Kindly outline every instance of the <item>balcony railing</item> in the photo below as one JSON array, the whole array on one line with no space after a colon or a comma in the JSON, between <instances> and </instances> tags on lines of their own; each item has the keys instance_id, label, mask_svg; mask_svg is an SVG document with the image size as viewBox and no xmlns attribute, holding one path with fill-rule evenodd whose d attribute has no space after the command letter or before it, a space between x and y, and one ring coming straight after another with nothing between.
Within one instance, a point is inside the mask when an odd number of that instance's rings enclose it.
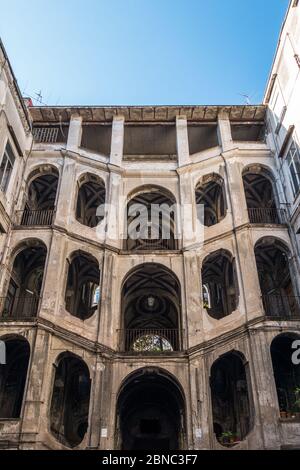
<instances>
[{"instance_id":1,"label":"balcony railing","mask_svg":"<svg viewBox=\"0 0 300 470\"><path fill-rule=\"evenodd\" d=\"M55 211L54 209L42 210L30 210L26 209L22 211L16 211L16 226L51 226L53 222Z\"/></svg>"},{"instance_id":2,"label":"balcony railing","mask_svg":"<svg viewBox=\"0 0 300 470\"><path fill-rule=\"evenodd\" d=\"M119 330L121 345L121 349L126 352L137 353L163 353L182 350L182 332L178 329L164 329L149 328L145 329L127 329Z\"/></svg>"},{"instance_id":3,"label":"balcony railing","mask_svg":"<svg viewBox=\"0 0 300 470\"><path fill-rule=\"evenodd\" d=\"M276 224L278 225L286 223L286 214L284 209L270 208L265 208L248 208L249 220L251 224Z\"/></svg>"},{"instance_id":4,"label":"balcony railing","mask_svg":"<svg viewBox=\"0 0 300 470\"><path fill-rule=\"evenodd\" d=\"M37 315L40 297L36 296L22 296L20 297L4 297L0 298L0 320L30 320Z\"/></svg>"},{"instance_id":5,"label":"balcony railing","mask_svg":"<svg viewBox=\"0 0 300 470\"><path fill-rule=\"evenodd\" d=\"M300 318L300 297L296 296L290 296L278 294L266 294L262 295L262 299L265 313L267 317L286 319Z\"/></svg>"},{"instance_id":6,"label":"balcony railing","mask_svg":"<svg viewBox=\"0 0 300 470\"><path fill-rule=\"evenodd\" d=\"M126 240L126 249L129 251L143 251L170 250L176 250L176 242L174 238L166 239L160 238L158 239L130 239Z\"/></svg>"}]
</instances>

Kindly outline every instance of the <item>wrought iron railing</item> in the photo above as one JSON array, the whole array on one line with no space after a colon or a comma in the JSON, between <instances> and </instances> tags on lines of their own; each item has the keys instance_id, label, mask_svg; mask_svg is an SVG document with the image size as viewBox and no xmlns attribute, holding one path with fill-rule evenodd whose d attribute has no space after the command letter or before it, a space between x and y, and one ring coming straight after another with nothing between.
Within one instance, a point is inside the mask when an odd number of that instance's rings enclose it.
<instances>
[{"instance_id":1,"label":"wrought iron railing","mask_svg":"<svg viewBox=\"0 0 300 470\"><path fill-rule=\"evenodd\" d=\"M266 316L274 318L290 319L291 318L300 318L300 296L291 296L279 294L263 294L262 298L264 309Z\"/></svg>"},{"instance_id":2,"label":"wrought iron railing","mask_svg":"<svg viewBox=\"0 0 300 470\"><path fill-rule=\"evenodd\" d=\"M182 350L182 336L183 332L178 329L167 329L145 328L143 329L127 329L119 330L121 348L120 349L126 352L137 353L162 353Z\"/></svg>"},{"instance_id":3,"label":"wrought iron railing","mask_svg":"<svg viewBox=\"0 0 300 470\"><path fill-rule=\"evenodd\" d=\"M55 209L39 210L32 210L27 209L20 211L16 211L16 226L51 226L53 222L55 211Z\"/></svg>"},{"instance_id":4,"label":"wrought iron railing","mask_svg":"<svg viewBox=\"0 0 300 470\"><path fill-rule=\"evenodd\" d=\"M176 242L174 238L166 239L161 238L157 239L126 239L126 249L129 251L146 251L167 250L176 250Z\"/></svg>"},{"instance_id":5,"label":"wrought iron railing","mask_svg":"<svg viewBox=\"0 0 300 470\"><path fill-rule=\"evenodd\" d=\"M266 208L263 207L259 208L248 208L248 214L250 223L255 224L276 224L278 225L286 223L286 214L284 209L270 208Z\"/></svg>"},{"instance_id":6,"label":"wrought iron railing","mask_svg":"<svg viewBox=\"0 0 300 470\"><path fill-rule=\"evenodd\" d=\"M29 296L25 296L15 297L4 297L0 298L0 319L5 320L9 319L16 320L20 319L21 320L32 319L37 315L40 298L41 297L33 295Z\"/></svg>"},{"instance_id":7,"label":"wrought iron railing","mask_svg":"<svg viewBox=\"0 0 300 470\"><path fill-rule=\"evenodd\" d=\"M33 137L35 142L42 143L56 143L58 140L59 132L59 128L57 127L35 127L37 128L33 128Z\"/></svg>"}]
</instances>

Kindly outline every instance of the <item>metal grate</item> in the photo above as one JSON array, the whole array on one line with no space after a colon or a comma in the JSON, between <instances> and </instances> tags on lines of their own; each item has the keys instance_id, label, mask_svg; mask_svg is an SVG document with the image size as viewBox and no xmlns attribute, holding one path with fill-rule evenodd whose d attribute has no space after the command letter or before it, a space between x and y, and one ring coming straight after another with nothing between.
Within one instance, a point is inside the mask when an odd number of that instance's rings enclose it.
<instances>
[{"instance_id":1,"label":"metal grate","mask_svg":"<svg viewBox=\"0 0 300 470\"><path fill-rule=\"evenodd\" d=\"M16 226L34 226L38 225L43 226L51 226L53 222L55 211L54 209L42 210L26 210L20 211L16 211Z\"/></svg>"},{"instance_id":2,"label":"metal grate","mask_svg":"<svg viewBox=\"0 0 300 470\"><path fill-rule=\"evenodd\" d=\"M266 208L260 207L262 208L248 208L249 220L251 224L278 224L278 225L286 223L286 215L284 209L270 208Z\"/></svg>"},{"instance_id":3,"label":"metal grate","mask_svg":"<svg viewBox=\"0 0 300 470\"><path fill-rule=\"evenodd\" d=\"M33 137L35 142L42 143L56 143L58 140L59 128L53 127L37 127L33 129Z\"/></svg>"}]
</instances>

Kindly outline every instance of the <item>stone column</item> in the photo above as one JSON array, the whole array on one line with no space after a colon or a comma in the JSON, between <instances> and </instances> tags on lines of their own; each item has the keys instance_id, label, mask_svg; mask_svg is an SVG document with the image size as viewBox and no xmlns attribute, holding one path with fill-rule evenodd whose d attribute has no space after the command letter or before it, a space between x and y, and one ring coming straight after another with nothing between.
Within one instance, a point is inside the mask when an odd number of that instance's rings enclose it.
<instances>
[{"instance_id":1,"label":"stone column","mask_svg":"<svg viewBox=\"0 0 300 470\"><path fill-rule=\"evenodd\" d=\"M124 116L114 116L112 125L111 148L110 159L110 163L114 165L121 166L122 164L123 153L124 135Z\"/></svg>"},{"instance_id":2,"label":"stone column","mask_svg":"<svg viewBox=\"0 0 300 470\"><path fill-rule=\"evenodd\" d=\"M74 199L76 191L75 168L76 164L74 160L67 156L65 156L61 179L58 191L57 203L57 207L55 219L55 225L58 225L62 227L67 228L69 220L71 216L75 217L75 204Z\"/></svg>"},{"instance_id":3,"label":"stone column","mask_svg":"<svg viewBox=\"0 0 300 470\"><path fill-rule=\"evenodd\" d=\"M64 234L54 230L47 260L47 264L45 266L43 286L43 292L39 316L45 317L49 320L54 322L54 317L59 314L59 307L61 296L65 294L62 291L65 285L66 280L65 271L65 258L66 260L65 251L65 246L66 246Z\"/></svg>"},{"instance_id":4,"label":"stone column","mask_svg":"<svg viewBox=\"0 0 300 470\"><path fill-rule=\"evenodd\" d=\"M102 278L101 302L99 335L98 342L110 348L114 349L118 348L119 333L121 313L120 308L120 296L121 294L118 279L118 264L117 255L108 250L105 250L102 268L103 269Z\"/></svg>"},{"instance_id":5,"label":"stone column","mask_svg":"<svg viewBox=\"0 0 300 470\"><path fill-rule=\"evenodd\" d=\"M38 329L36 335L35 343L31 352L31 366L28 370L29 375L28 380L27 392L24 405L24 413L22 421L21 438L21 447L26 448L27 441L32 449L32 444L37 438L40 428L45 430L49 423L44 423L44 426L40 426L40 421L43 415L43 409L45 401L45 394L47 395L49 391L45 389L47 384L46 377L47 368L49 367L48 360L49 339L50 337L48 332Z\"/></svg>"},{"instance_id":6,"label":"stone column","mask_svg":"<svg viewBox=\"0 0 300 470\"><path fill-rule=\"evenodd\" d=\"M253 437L257 442L261 440L261 436L263 436L263 441L260 446L265 449L278 449L282 438L280 434L280 430L278 425L279 413L278 401L270 352L269 348L272 341L272 334L268 334L263 331L258 332L251 332L250 337L250 343L253 366L252 373L252 388L256 394L255 401L257 406L255 419L256 425L260 430L259 435ZM253 449L257 447L252 446Z\"/></svg>"},{"instance_id":7,"label":"stone column","mask_svg":"<svg viewBox=\"0 0 300 470\"><path fill-rule=\"evenodd\" d=\"M223 152L234 149L233 148L233 142L232 138L230 121L227 113L223 113L221 112L218 116L218 135L219 143L221 147Z\"/></svg>"},{"instance_id":8,"label":"stone column","mask_svg":"<svg viewBox=\"0 0 300 470\"><path fill-rule=\"evenodd\" d=\"M78 147L79 149L81 143L82 127L82 119L81 117L76 115L72 115L70 121L68 136L67 143L67 150L71 151L78 152Z\"/></svg>"},{"instance_id":9,"label":"stone column","mask_svg":"<svg viewBox=\"0 0 300 470\"><path fill-rule=\"evenodd\" d=\"M176 132L177 144L178 166L180 167L186 165L190 163L189 150L188 137L187 124L187 120L185 116L176 116Z\"/></svg>"}]
</instances>

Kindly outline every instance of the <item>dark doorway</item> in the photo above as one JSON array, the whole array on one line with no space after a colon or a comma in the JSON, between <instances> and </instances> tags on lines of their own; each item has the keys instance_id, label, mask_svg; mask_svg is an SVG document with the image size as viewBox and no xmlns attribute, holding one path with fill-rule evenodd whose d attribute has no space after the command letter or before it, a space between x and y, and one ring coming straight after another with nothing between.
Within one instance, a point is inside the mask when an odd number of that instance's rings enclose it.
<instances>
[{"instance_id":1,"label":"dark doorway","mask_svg":"<svg viewBox=\"0 0 300 470\"><path fill-rule=\"evenodd\" d=\"M91 383L88 367L82 360L71 354L66 354L59 359L55 374L50 415L51 430L56 439L66 445L74 447L80 444L84 437L88 427L88 419Z\"/></svg>"},{"instance_id":2,"label":"dark doorway","mask_svg":"<svg viewBox=\"0 0 300 470\"><path fill-rule=\"evenodd\" d=\"M292 346L294 341L300 339L300 336L289 334L283 334L276 337L271 344L271 353L273 369L281 417L286 418L298 416L300 415L300 364L293 363L292 356L295 350Z\"/></svg>"},{"instance_id":3,"label":"dark doorway","mask_svg":"<svg viewBox=\"0 0 300 470\"><path fill-rule=\"evenodd\" d=\"M24 338L18 337L4 340L6 348L6 364L0 365L0 419L15 419L20 417L23 399L25 385L30 354L30 347L28 342Z\"/></svg>"},{"instance_id":4,"label":"dark doorway","mask_svg":"<svg viewBox=\"0 0 300 470\"><path fill-rule=\"evenodd\" d=\"M128 378L121 389L119 396L117 405L120 429L120 446L122 450L155 450L159 451L176 450L183 447L184 433L184 401L181 389L177 382L166 373L158 369L148 369L146 368L139 371Z\"/></svg>"},{"instance_id":5,"label":"dark doorway","mask_svg":"<svg viewBox=\"0 0 300 470\"><path fill-rule=\"evenodd\" d=\"M221 444L226 445L233 444L244 439L249 432L252 426L253 407L251 404L249 391L248 366L240 353L233 351L222 356L212 364L210 381L212 404L214 433Z\"/></svg>"}]
</instances>

